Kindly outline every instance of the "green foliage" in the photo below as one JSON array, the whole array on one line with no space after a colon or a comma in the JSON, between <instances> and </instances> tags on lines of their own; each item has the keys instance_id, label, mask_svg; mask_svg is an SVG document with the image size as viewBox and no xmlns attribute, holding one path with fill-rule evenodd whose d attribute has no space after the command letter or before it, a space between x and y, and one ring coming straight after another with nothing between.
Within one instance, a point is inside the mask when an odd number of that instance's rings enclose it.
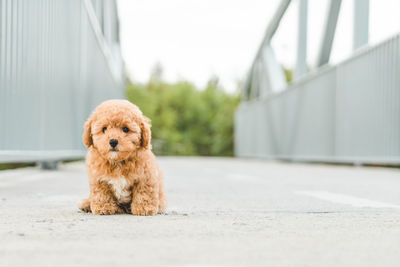
<instances>
[{"instance_id":1,"label":"green foliage","mask_svg":"<svg viewBox=\"0 0 400 267\"><path fill-rule=\"evenodd\" d=\"M14 169L18 168L22 168L26 167L35 166L35 163L3 163L1 164L0 165L0 170Z\"/></svg>"},{"instance_id":2,"label":"green foliage","mask_svg":"<svg viewBox=\"0 0 400 267\"><path fill-rule=\"evenodd\" d=\"M287 83L291 83L293 79L293 70L284 68L285 80L286 78Z\"/></svg>"},{"instance_id":3,"label":"green foliage","mask_svg":"<svg viewBox=\"0 0 400 267\"><path fill-rule=\"evenodd\" d=\"M126 91L127 98L141 109L144 114L152 120L152 126L153 150L158 154L181 155L196 155L229 156L233 156L233 120L234 112L239 102L239 97L225 92L214 83L210 83L204 90L199 90L192 84L188 82L179 82L172 84L166 83L158 79L152 79L145 85L133 83L129 84Z\"/></svg>"}]
</instances>

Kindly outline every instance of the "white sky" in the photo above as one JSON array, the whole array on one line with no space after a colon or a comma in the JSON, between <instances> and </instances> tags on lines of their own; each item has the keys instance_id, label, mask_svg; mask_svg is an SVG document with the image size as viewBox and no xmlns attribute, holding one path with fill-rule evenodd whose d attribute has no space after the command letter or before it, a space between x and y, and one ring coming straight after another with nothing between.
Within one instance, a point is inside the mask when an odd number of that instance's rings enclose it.
<instances>
[{"instance_id":1,"label":"white sky","mask_svg":"<svg viewBox=\"0 0 400 267\"><path fill-rule=\"evenodd\" d=\"M236 90L237 81L243 79L253 59L268 24L280 0L118 0L121 29L121 42L122 52L129 75L135 81L146 82L153 67L158 61L163 66L165 79L171 82L184 79L191 81L202 89L212 75L217 75L223 87L230 91ZM370 43L374 44L383 40L400 31L400 0L370 0ZM295 65L297 32L297 12L298 0L293 0L281 23L272 43L278 59L285 66L291 68ZM353 0L343 0L331 58L332 63L342 60L351 55L352 34ZM329 0L309 0L308 19L308 64L312 66L316 59L326 12Z\"/></svg>"}]
</instances>

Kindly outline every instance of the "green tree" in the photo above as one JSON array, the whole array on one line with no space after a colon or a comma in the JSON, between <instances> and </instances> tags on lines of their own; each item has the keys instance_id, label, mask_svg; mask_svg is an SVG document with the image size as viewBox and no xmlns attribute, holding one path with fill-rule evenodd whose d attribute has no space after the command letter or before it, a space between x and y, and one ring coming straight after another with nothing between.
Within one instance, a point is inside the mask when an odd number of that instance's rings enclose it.
<instances>
[{"instance_id":1,"label":"green tree","mask_svg":"<svg viewBox=\"0 0 400 267\"><path fill-rule=\"evenodd\" d=\"M218 85L218 80L213 78L204 90L198 90L192 83L184 81L170 84L158 79L152 79L146 84L130 83L127 88L126 92L128 100L139 106L143 113L152 120L153 147L155 152L159 154L182 155L233 156L233 124L234 112L239 102L239 96L234 94L230 94L223 91Z\"/></svg>"}]
</instances>

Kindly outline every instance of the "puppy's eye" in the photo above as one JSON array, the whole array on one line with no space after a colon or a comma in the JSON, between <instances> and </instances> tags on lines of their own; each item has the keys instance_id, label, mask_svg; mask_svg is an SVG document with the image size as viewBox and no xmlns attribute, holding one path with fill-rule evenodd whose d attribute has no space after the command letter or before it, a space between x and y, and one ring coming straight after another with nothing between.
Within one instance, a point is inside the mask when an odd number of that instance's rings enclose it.
<instances>
[{"instance_id":1,"label":"puppy's eye","mask_svg":"<svg viewBox=\"0 0 400 267\"><path fill-rule=\"evenodd\" d=\"M103 134L107 129L107 127L103 127L102 130Z\"/></svg>"},{"instance_id":2,"label":"puppy's eye","mask_svg":"<svg viewBox=\"0 0 400 267\"><path fill-rule=\"evenodd\" d=\"M129 128L125 127L122 128L123 132L128 133L129 132Z\"/></svg>"}]
</instances>

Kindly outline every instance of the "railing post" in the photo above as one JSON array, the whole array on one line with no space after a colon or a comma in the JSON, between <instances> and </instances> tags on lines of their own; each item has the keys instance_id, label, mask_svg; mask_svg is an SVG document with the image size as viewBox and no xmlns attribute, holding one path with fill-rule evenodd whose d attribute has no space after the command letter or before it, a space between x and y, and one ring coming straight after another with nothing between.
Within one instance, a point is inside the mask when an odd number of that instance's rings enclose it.
<instances>
[{"instance_id":1,"label":"railing post","mask_svg":"<svg viewBox=\"0 0 400 267\"><path fill-rule=\"evenodd\" d=\"M319 51L319 55L317 61L317 66L319 67L328 63L329 61L333 43L335 32L341 4L342 0L331 0L330 3L327 19L325 23L324 33L322 38L321 46Z\"/></svg>"},{"instance_id":2,"label":"railing post","mask_svg":"<svg viewBox=\"0 0 400 267\"><path fill-rule=\"evenodd\" d=\"M281 0L279 5L267 28L266 32L253 61L248 75L244 84L243 95L249 95L250 100L252 97L250 92L254 89L250 87L254 87L253 80L254 74L253 72L257 71L256 65L259 59L261 59L262 66L262 70L266 72L264 75L265 79L263 79L263 87L260 96L263 97L267 95L272 92L277 92L285 88L287 84L285 78L283 70L279 64L276 59L270 42L277 29L282 18L292 0Z\"/></svg>"},{"instance_id":3,"label":"railing post","mask_svg":"<svg viewBox=\"0 0 400 267\"><path fill-rule=\"evenodd\" d=\"M268 87L270 91L270 92L267 93L275 93L283 90L287 85L285 78L284 72L281 65L278 62L275 56L273 49L269 43L264 47L263 54L263 60L266 67L266 71L265 75L267 75L268 79Z\"/></svg>"},{"instance_id":4,"label":"railing post","mask_svg":"<svg viewBox=\"0 0 400 267\"><path fill-rule=\"evenodd\" d=\"M299 5L299 14L298 27L297 54L297 58L295 74L295 78L298 78L307 73L307 35L308 7L308 0L300 0Z\"/></svg>"},{"instance_id":5,"label":"railing post","mask_svg":"<svg viewBox=\"0 0 400 267\"><path fill-rule=\"evenodd\" d=\"M354 0L354 11L353 34L353 50L355 50L363 46L368 44L369 38L369 0Z\"/></svg>"}]
</instances>

